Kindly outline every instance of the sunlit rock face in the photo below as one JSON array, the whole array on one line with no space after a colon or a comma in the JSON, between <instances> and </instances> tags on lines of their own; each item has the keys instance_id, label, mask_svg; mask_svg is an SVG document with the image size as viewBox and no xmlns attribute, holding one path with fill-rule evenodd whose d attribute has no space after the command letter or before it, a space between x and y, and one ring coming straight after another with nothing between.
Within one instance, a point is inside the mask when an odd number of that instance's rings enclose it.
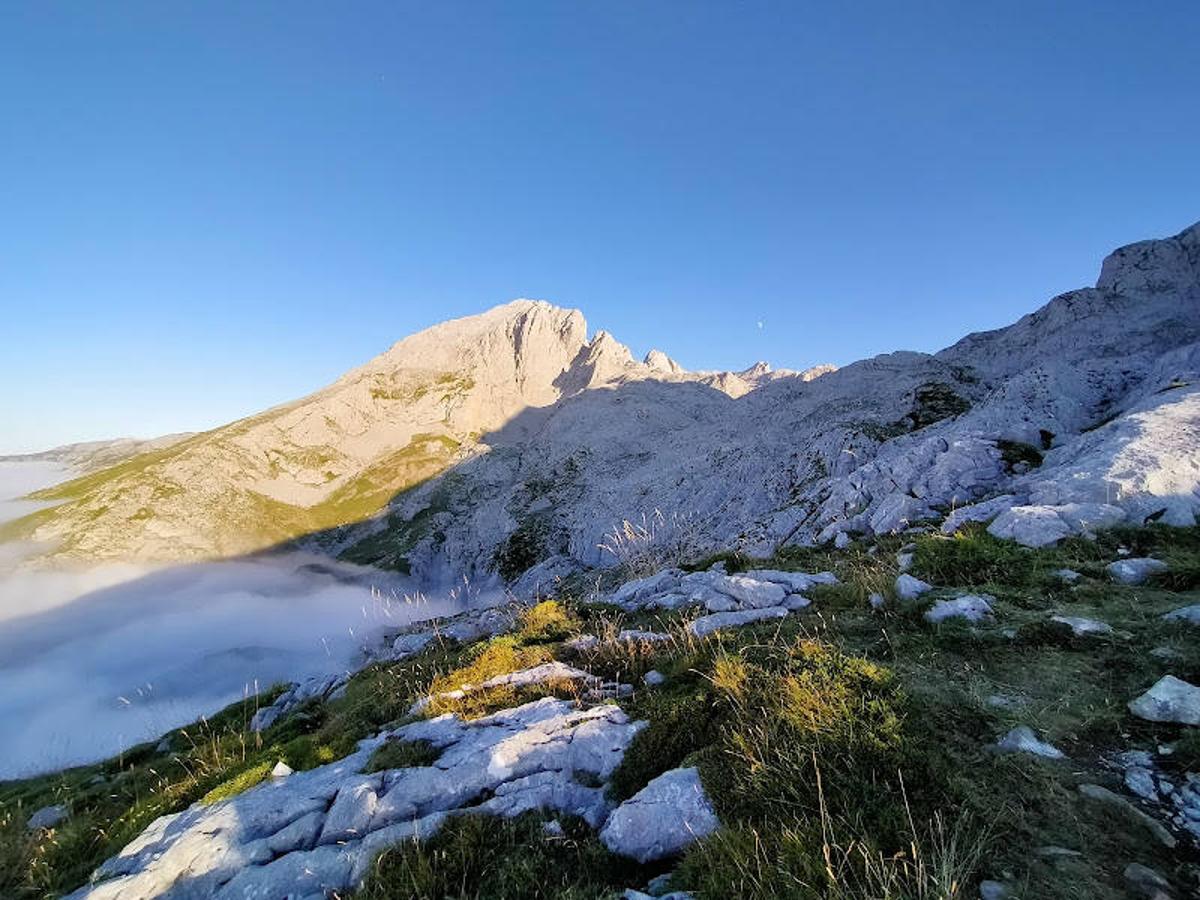
<instances>
[{"instance_id":1,"label":"sunlit rock face","mask_svg":"<svg viewBox=\"0 0 1200 900\"><path fill-rule=\"evenodd\" d=\"M318 551L411 573L424 583L510 579L547 560L556 574L618 561L610 535L624 520L642 527L644 540L696 554L721 547L766 554L780 544L830 541L842 534L892 533L922 521L996 521L1004 535L1037 544L1120 522L1191 522L1200 506L1197 443L1200 409L1200 226L1174 237L1131 245L1107 257L1096 286L1063 294L1009 327L969 336L935 355L898 351L832 371L824 366L800 374L757 365L737 373L689 372L657 349L639 363L612 335L589 336L581 313L539 302L518 301L414 335L310 397L140 456L48 493L63 505L25 528L31 537L56 541L59 555L153 559L229 555L301 538Z\"/></svg>"}]
</instances>

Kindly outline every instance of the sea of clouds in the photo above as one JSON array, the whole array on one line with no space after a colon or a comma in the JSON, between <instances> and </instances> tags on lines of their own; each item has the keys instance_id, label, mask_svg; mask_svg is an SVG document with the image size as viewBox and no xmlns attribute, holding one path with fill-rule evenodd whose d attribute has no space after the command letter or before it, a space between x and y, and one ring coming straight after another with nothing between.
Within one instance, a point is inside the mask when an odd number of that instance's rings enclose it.
<instances>
[{"instance_id":1,"label":"sea of clouds","mask_svg":"<svg viewBox=\"0 0 1200 900\"><path fill-rule=\"evenodd\" d=\"M106 758L282 681L349 670L362 661L362 648L377 640L382 629L463 609L462 592L412 600L415 586L402 577L301 554L154 568L128 564L49 570L21 566L19 556L31 549L8 546L0 557L0 780ZM42 464L0 462L0 522L37 508L14 498L63 477L62 469Z\"/></svg>"}]
</instances>

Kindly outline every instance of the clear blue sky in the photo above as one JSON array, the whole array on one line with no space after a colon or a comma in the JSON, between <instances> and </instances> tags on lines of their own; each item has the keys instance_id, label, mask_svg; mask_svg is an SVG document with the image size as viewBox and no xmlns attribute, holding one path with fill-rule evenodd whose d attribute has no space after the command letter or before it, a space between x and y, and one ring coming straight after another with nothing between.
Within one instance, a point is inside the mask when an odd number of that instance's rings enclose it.
<instances>
[{"instance_id":1,"label":"clear blue sky","mask_svg":"<svg viewBox=\"0 0 1200 900\"><path fill-rule=\"evenodd\" d=\"M794 367L906 348L935 351L966 332L1005 324L1061 291L1093 282L1103 253L1124 242L1174 233L1200 218L1200 4L1070 2L801 4L796 2L186 3L6 3L0 11L0 299L4 338L0 365L0 450L32 449L74 439L208 427L315 389L416 329L523 295L577 307L640 354L657 345L690 367L742 367L759 358Z\"/></svg>"}]
</instances>

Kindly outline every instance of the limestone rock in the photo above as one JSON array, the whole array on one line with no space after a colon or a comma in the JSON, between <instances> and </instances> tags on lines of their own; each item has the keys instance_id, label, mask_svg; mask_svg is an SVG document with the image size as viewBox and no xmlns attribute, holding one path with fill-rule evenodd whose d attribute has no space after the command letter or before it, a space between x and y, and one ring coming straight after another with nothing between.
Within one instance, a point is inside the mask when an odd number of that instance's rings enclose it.
<instances>
[{"instance_id":1,"label":"limestone rock","mask_svg":"<svg viewBox=\"0 0 1200 900\"><path fill-rule=\"evenodd\" d=\"M1086 618L1060 615L1054 615L1050 617L1050 622L1069 630L1074 637L1110 636L1114 634L1113 628L1106 623Z\"/></svg>"},{"instance_id":2,"label":"limestone rock","mask_svg":"<svg viewBox=\"0 0 1200 900\"><path fill-rule=\"evenodd\" d=\"M1054 508L1047 506L1015 506L999 514L988 527L987 531L995 537L1011 539L1027 547L1036 548L1053 544L1073 533L1070 525L1065 522Z\"/></svg>"},{"instance_id":3,"label":"limestone rock","mask_svg":"<svg viewBox=\"0 0 1200 900\"><path fill-rule=\"evenodd\" d=\"M783 601L781 605L786 609L793 612L806 609L811 605L812 601L801 594L794 593L788 595Z\"/></svg>"},{"instance_id":4,"label":"limestone rock","mask_svg":"<svg viewBox=\"0 0 1200 900\"><path fill-rule=\"evenodd\" d=\"M644 788L613 811L600 833L600 839L610 851L633 858L643 863L675 855L691 843L715 831L720 824L705 793L696 768L670 770L654 779Z\"/></svg>"},{"instance_id":5,"label":"limestone rock","mask_svg":"<svg viewBox=\"0 0 1200 900\"><path fill-rule=\"evenodd\" d=\"M992 619L993 613L990 603L996 599L988 595L965 595L951 600L940 600L925 612L924 618L929 622L935 624L954 618L960 618L972 623L983 622Z\"/></svg>"},{"instance_id":6,"label":"limestone rock","mask_svg":"<svg viewBox=\"0 0 1200 900\"><path fill-rule=\"evenodd\" d=\"M547 698L467 722L450 715L419 721L360 743L358 751L335 763L262 783L230 799L161 817L97 871L95 882L71 894L71 900L138 900L182 896L237 900L348 893L363 878L376 853L388 845L432 835L448 815L466 813L512 815L537 808L581 816L598 828L612 810L603 787L643 723L631 722L618 707L608 704L582 709L565 701ZM433 766L400 769L367 775L362 772L375 749L388 738L429 741L440 753ZM584 785L575 772L600 780L598 788Z\"/></svg>"},{"instance_id":7,"label":"limestone rock","mask_svg":"<svg viewBox=\"0 0 1200 900\"><path fill-rule=\"evenodd\" d=\"M1145 583L1151 575L1162 573L1168 570L1167 564L1153 558L1128 558L1115 561L1106 567L1112 579L1120 584L1131 585L1139 585Z\"/></svg>"},{"instance_id":8,"label":"limestone rock","mask_svg":"<svg viewBox=\"0 0 1200 900\"><path fill-rule=\"evenodd\" d=\"M755 622L786 617L789 611L781 606L717 613L702 617L690 623L687 627L689 632L696 637L705 637L720 629L732 627L738 627Z\"/></svg>"},{"instance_id":9,"label":"limestone rock","mask_svg":"<svg viewBox=\"0 0 1200 900\"><path fill-rule=\"evenodd\" d=\"M994 748L1000 752L1011 753L1022 752L1050 759L1066 759L1065 754L1051 744L1038 739L1032 729L1027 726L1019 726L1011 730L1002 738L998 741Z\"/></svg>"},{"instance_id":10,"label":"limestone rock","mask_svg":"<svg viewBox=\"0 0 1200 900\"><path fill-rule=\"evenodd\" d=\"M1128 703L1131 712L1140 718L1157 722L1175 722L1195 726L1200 724L1200 688L1171 675L1166 675L1143 694Z\"/></svg>"},{"instance_id":11,"label":"limestone rock","mask_svg":"<svg viewBox=\"0 0 1200 900\"><path fill-rule=\"evenodd\" d=\"M712 587L736 600L742 608L756 609L780 605L787 593L782 585L754 578L747 575L717 576Z\"/></svg>"},{"instance_id":12,"label":"limestone rock","mask_svg":"<svg viewBox=\"0 0 1200 900\"><path fill-rule=\"evenodd\" d=\"M1083 784L1078 787L1079 793L1090 799L1108 806L1123 813L1131 820L1139 823L1152 833L1161 844L1169 849L1177 847L1177 840L1158 820L1142 811L1120 796L1099 785L1091 784Z\"/></svg>"},{"instance_id":13,"label":"limestone rock","mask_svg":"<svg viewBox=\"0 0 1200 900\"><path fill-rule=\"evenodd\" d=\"M32 813L27 822L27 829L32 830L54 828L68 817L68 809L63 805L53 805L40 808Z\"/></svg>"},{"instance_id":14,"label":"limestone rock","mask_svg":"<svg viewBox=\"0 0 1200 900\"><path fill-rule=\"evenodd\" d=\"M898 576L895 583L896 596L903 600L913 600L933 589L931 585L911 575L905 573Z\"/></svg>"},{"instance_id":15,"label":"limestone rock","mask_svg":"<svg viewBox=\"0 0 1200 900\"><path fill-rule=\"evenodd\" d=\"M1166 614L1162 617L1164 621L1185 623L1191 625L1200 625L1200 604L1196 604L1174 610Z\"/></svg>"},{"instance_id":16,"label":"limestone rock","mask_svg":"<svg viewBox=\"0 0 1200 900\"><path fill-rule=\"evenodd\" d=\"M1131 863L1125 869L1123 874L1126 881L1135 892L1152 900L1169 900L1171 884L1160 872L1138 863Z\"/></svg>"}]
</instances>

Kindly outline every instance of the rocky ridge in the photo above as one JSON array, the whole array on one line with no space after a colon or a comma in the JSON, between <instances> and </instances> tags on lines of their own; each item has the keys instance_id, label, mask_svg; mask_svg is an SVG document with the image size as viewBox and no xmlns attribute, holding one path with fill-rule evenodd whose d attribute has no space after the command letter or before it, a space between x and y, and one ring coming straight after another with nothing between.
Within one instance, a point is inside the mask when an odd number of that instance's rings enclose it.
<instances>
[{"instance_id":1,"label":"rocky ridge","mask_svg":"<svg viewBox=\"0 0 1200 900\"><path fill-rule=\"evenodd\" d=\"M761 364L739 373L689 373L657 350L640 363L606 331L589 338L581 313L522 300L416 334L308 398L132 459L42 494L62 504L9 526L4 533L58 542L58 554L163 558L229 555L301 537L324 552L411 571L431 585L467 577L478 584L550 561L559 572L620 561L603 549L620 523L665 514L651 540L676 542L695 552L733 545L760 556L779 546L895 532L917 521L992 521L993 532L1034 547L1121 521L1191 524L1200 505L1200 386L1200 227L1117 250L1105 260L1096 287L1068 292L1009 327L971 336L934 355L898 351L833 371L775 372Z\"/></svg>"}]
</instances>

